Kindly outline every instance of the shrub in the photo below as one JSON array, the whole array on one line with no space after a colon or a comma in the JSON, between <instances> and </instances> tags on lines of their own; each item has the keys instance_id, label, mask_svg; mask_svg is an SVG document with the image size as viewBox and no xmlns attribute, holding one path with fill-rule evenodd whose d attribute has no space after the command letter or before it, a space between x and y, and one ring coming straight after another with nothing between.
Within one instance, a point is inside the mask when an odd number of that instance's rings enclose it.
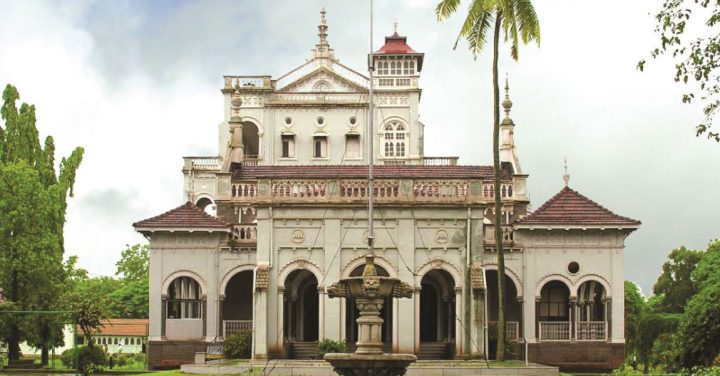
<instances>
[{"instance_id":1,"label":"shrub","mask_svg":"<svg viewBox=\"0 0 720 376\"><path fill-rule=\"evenodd\" d=\"M0 367L5 366L3 365L7 364L7 358L4 354L0 354Z\"/></svg>"},{"instance_id":2,"label":"shrub","mask_svg":"<svg viewBox=\"0 0 720 376\"><path fill-rule=\"evenodd\" d=\"M89 375L104 368L102 367L107 365L108 359L107 354L103 348L99 346L82 346L78 348L78 356L79 371L84 375Z\"/></svg>"},{"instance_id":3,"label":"shrub","mask_svg":"<svg viewBox=\"0 0 720 376\"><path fill-rule=\"evenodd\" d=\"M64 351L63 351L60 357L62 363L66 368L73 369L74 367L73 353L73 349L68 349Z\"/></svg>"},{"instance_id":4,"label":"shrub","mask_svg":"<svg viewBox=\"0 0 720 376\"><path fill-rule=\"evenodd\" d=\"M337 341L330 339L324 339L318 343L318 355L322 358L325 354L330 353L342 353L347 352L346 342Z\"/></svg>"},{"instance_id":5,"label":"shrub","mask_svg":"<svg viewBox=\"0 0 720 376\"><path fill-rule=\"evenodd\" d=\"M133 358L134 362L140 363L144 363L146 359L146 357L144 353L135 353L137 354L133 354Z\"/></svg>"},{"instance_id":6,"label":"shrub","mask_svg":"<svg viewBox=\"0 0 720 376\"><path fill-rule=\"evenodd\" d=\"M242 331L242 332L228 336L225 340L223 348L223 352L226 358L233 359L249 359L251 354L252 334L250 331Z\"/></svg>"},{"instance_id":7,"label":"shrub","mask_svg":"<svg viewBox=\"0 0 720 376\"><path fill-rule=\"evenodd\" d=\"M699 367L695 367L689 370L685 370L678 375L685 376L720 376L720 367L713 367L707 368Z\"/></svg>"}]
</instances>

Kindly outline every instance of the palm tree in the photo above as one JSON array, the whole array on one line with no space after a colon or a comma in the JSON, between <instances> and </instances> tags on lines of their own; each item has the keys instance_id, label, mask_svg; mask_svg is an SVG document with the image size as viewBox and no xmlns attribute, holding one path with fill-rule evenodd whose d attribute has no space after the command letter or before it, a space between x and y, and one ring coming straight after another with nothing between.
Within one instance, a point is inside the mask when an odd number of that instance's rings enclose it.
<instances>
[{"instance_id":1,"label":"palm tree","mask_svg":"<svg viewBox=\"0 0 720 376\"><path fill-rule=\"evenodd\" d=\"M476 58L487 43L487 33L493 28L493 113L494 117L493 130L494 199L495 229L495 242L497 249L498 285L498 319L497 328L498 338L496 359L504 362L505 342L505 317L504 306L505 272L501 222L501 209L499 143L500 107L500 99L498 69L499 44L501 32L504 36L504 41L509 44L512 59L517 60L520 42L526 44L535 40L539 45L540 37L540 28L536 12L530 0L471 0L468 12L455 43L454 49L461 38L466 39L472 54ZM436 9L437 21L443 21L456 12L461 0L441 0Z\"/></svg>"}]
</instances>

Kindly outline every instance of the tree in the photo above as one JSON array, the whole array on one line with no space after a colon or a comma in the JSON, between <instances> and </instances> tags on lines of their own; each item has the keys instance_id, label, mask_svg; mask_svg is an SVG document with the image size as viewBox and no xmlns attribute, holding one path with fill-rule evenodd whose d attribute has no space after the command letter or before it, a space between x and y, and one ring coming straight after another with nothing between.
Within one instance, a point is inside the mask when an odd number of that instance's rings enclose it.
<instances>
[{"instance_id":1,"label":"tree","mask_svg":"<svg viewBox=\"0 0 720 376\"><path fill-rule=\"evenodd\" d=\"M121 260L116 263L117 269L116 275L121 275L125 281L132 281L147 280L149 277L149 259L148 246L146 245L137 244L130 246L121 253Z\"/></svg>"},{"instance_id":2,"label":"tree","mask_svg":"<svg viewBox=\"0 0 720 376\"><path fill-rule=\"evenodd\" d=\"M696 366L708 366L712 364L714 359L720 355L720 272L720 241L711 242L705 254L692 273L692 279L697 281L698 293L689 299L685 308L685 313L680 322L676 337L675 346L678 366L689 368Z\"/></svg>"},{"instance_id":3,"label":"tree","mask_svg":"<svg viewBox=\"0 0 720 376\"><path fill-rule=\"evenodd\" d=\"M8 297L22 310L51 310L58 302L64 277L62 260L63 248L63 230L68 197L72 196L76 172L82 159L83 148L76 148L69 157L61 159L59 174L55 173L54 140L47 136L43 147L40 143L36 124L35 107L24 103L17 109L16 102L20 97L16 88L8 84L3 93L3 103L0 112L6 128L0 127L0 263L5 266L0 271L0 285L6 286ZM50 317L29 317L35 322L26 330L21 330L21 325L12 325L8 339L9 359L15 361L19 353L19 341L25 339L42 349L42 360L47 364L48 348L63 341L59 333L61 323Z\"/></svg>"},{"instance_id":4,"label":"tree","mask_svg":"<svg viewBox=\"0 0 720 376\"><path fill-rule=\"evenodd\" d=\"M637 285L630 281L624 281L624 300L625 310L624 314L625 322L626 356L636 352L637 338L637 326L642 316L647 310L647 304Z\"/></svg>"},{"instance_id":5,"label":"tree","mask_svg":"<svg viewBox=\"0 0 720 376\"><path fill-rule=\"evenodd\" d=\"M659 277L653 288L654 294L662 296L660 311L670 313L680 313L684 311L684 307L687 301L698 292L697 286L691 275L704 255L704 251L689 250L684 247L681 247L672 251L668 256L668 260L662 266L663 272Z\"/></svg>"},{"instance_id":6,"label":"tree","mask_svg":"<svg viewBox=\"0 0 720 376\"><path fill-rule=\"evenodd\" d=\"M495 242L497 249L498 279L498 326L502 329L498 331L497 360L504 361L505 335L504 295L505 287L505 272L502 229L501 175L499 153L500 99L498 67L500 33L504 33L504 42L509 43L511 57L517 61L520 43L526 44L535 40L539 45L540 37L540 27L536 12L530 0L471 0L468 12L455 43L455 49L461 38L465 38L468 43L471 54L476 58L486 45L487 35L493 28L493 61L492 65L493 85L493 144L495 237ZM443 21L456 12L460 4L460 0L442 0L436 8L436 14L439 21Z\"/></svg>"},{"instance_id":7,"label":"tree","mask_svg":"<svg viewBox=\"0 0 720 376\"><path fill-rule=\"evenodd\" d=\"M720 65L720 38L716 27L720 19L720 0L665 0L662 9L654 16L657 22L655 31L659 38L659 45L652 50L650 55L653 59L665 55L670 55L675 65L675 82L686 84L692 80L698 85L692 85L682 97L682 103L690 103L697 98L703 103L703 112L705 117L701 123L696 126L696 137L705 134L708 138L720 142L720 132L711 129L714 118L720 106L720 74L717 69ZM643 58L638 64L638 69L642 71L646 62ZM691 30L690 35L685 32Z\"/></svg>"},{"instance_id":8,"label":"tree","mask_svg":"<svg viewBox=\"0 0 720 376\"><path fill-rule=\"evenodd\" d=\"M643 365L645 375L648 372L652 363L652 352L656 341L660 336L673 333L676 329L680 320L681 315L677 314L653 313L648 313L642 316L638 322L636 342L638 358Z\"/></svg>"}]
</instances>

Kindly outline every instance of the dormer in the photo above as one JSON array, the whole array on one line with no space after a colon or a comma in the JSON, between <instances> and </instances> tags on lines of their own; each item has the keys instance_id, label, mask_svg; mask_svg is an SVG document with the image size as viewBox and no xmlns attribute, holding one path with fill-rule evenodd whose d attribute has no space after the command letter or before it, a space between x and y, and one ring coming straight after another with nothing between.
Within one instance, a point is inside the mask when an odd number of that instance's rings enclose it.
<instances>
[{"instance_id":1,"label":"dormer","mask_svg":"<svg viewBox=\"0 0 720 376\"><path fill-rule=\"evenodd\" d=\"M424 54L414 51L407 43L407 37L398 35L396 25L393 35L385 37L385 44L377 51L373 53L374 81L375 87L380 90L407 89L417 89L419 76L422 69Z\"/></svg>"}]
</instances>

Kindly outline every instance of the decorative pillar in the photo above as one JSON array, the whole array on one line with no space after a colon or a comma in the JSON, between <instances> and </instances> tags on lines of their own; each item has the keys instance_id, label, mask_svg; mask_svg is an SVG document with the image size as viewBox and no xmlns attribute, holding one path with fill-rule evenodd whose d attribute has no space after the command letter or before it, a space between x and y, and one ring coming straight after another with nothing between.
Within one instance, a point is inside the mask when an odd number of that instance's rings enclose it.
<instances>
[{"instance_id":1,"label":"decorative pillar","mask_svg":"<svg viewBox=\"0 0 720 376\"><path fill-rule=\"evenodd\" d=\"M166 294L162 294L161 299L162 304L161 309L161 338L162 340L166 340L166 329L167 307L167 296Z\"/></svg>"},{"instance_id":2,"label":"decorative pillar","mask_svg":"<svg viewBox=\"0 0 720 376\"><path fill-rule=\"evenodd\" d=\"M612 314L611 316L612 310L612 298L606 298L604 299L605 307L605 315L606 327L607 339L609 342L612 338Z\"/></svg>"},{"instance_id":3,"label":"decorative pillar","mask_svg":"<svg viewBox=\"0 0 720 376\"><path fill-rule=\"evenodd\" d=\"M219 309L218 316L219 320L218 321L218 337L223 338L225 337L224 324L224 302L225 296L224 294L219 296L219 301L218 305Z\"/></svg>"},{"instance_id":4,"label":"decorative pillar","mask_svg":"<svg viewBox=\"0 0 720 376\"><path fill-rule=\"evenodd\" d=\"M577 317L577 297L570 297L569 301L570 309L569 339L572 341L576 341L576 331L577 325L576 321Z\"/></svg>"},{"instance_id":5,"label":"decorative pillar","mask_svg":"<svg viewBox=\"0 0 720 376\"><path fill-rule=\"evenodd\" d=\"M203 324L202 335L207 341L207 326L208 316L207 301L207 297L205 294L202 298L202 320Z\"/></svg>"},{"instance_id":6,"label":"decorative pillar","mask_svg":"<svg viewBox=\"0 0 720 376\"><path fill-rule=\"evenodd\" d=\"M325 338L325 290L324 286L317 286L318 296L318 340L321 341Z\"/></svg>"},{"instance_id":7,"label":"decorative pillar","mask_svg":"<svg viewBox=\"0 0 720 376\"><path fill-rule=\"evenodd\" d=\"M414 296L413 298L415 302L414 318L415 320L415 332L414 330L415 340L414 348L416 355L420 350L420 298L421 287L415 287L414 292Z\"/></svg>"},{"instance_id":8,"label":"decorative pillar","mask_svg":"<svg viewBox=\"0 0 720 376\"><path fill-rule=\"evenodd\" d=\"M285 313L284 308L284 298L285 290L284 286L279 286L277 289L277 331L278 333L276 342L275 347L279 353L278 356L283 353L284 333L284 317Z\"/></svg>"},{"instance_id":9,"label":"decorative pillar","mask_svg":"<svg viewBox=\"0 0 720 376\"><path fill-rule=\"evenodd\" d=\"M519 313L518 332L518 336L521 336L521 338L524 338L524 328L525 330L524 313L525 309L524 304L524 300L522 296L519 296L515 298L519 307Z\"/></svg>"},{"instance_id":10,"label":"decorative pillar","mask_svg":"<svg viewBox=\"0 0 720 376\"><path fill-rule=\"evenodd\" d=\"M540 329L540 310L541 298L540 296L536 296L535 303L535 335L537 339L541 340Z\"/></svg>"},{"instance_id":11,"label":"decorative pillar","mask_svg":"<svg viewBox=\"0 0 720 376\"><path fill-rule=\"evenodd\" d=\"M242 105L242 101L239 89L236 88L231 98L232 114L229 122L230 134L231 132L230 143L231 150L230 159L230 163L241 163L244 159L244 146L242 137L243 131L243 125L240 113L240 108Z\"/></svg>"},{"instance_id":12,"label":"decorative pillar","mask_svg":"<svg viewBox=\"0 0 720 376\"><path fill-rule=\"evenodd\" d=\"M468 329L463 327L461 319L461 313L465 311L463 311L462 287L455 287L455 318L451 317L449 321L455 320L455 331L454 335L455 339L455 356L460 356L464 355L463 348L463 343L464 335L460 335L457 333L464 333L465 330Z\"/></svg>"},{"instance_id":13,"label":"decorative pillar","mask_svg":"<svg viewBox=\"0 0 720 376\"><path fill-rule=\"evenodd\" d=\"M268 355L267 330L268 321L267 312L267 290L269 282L269 265L266 263L260 263L255 270L255 305L253 313L253 324L254 328L253 333L253 359L266 359Z\"/></svg>"}]
</instances>

